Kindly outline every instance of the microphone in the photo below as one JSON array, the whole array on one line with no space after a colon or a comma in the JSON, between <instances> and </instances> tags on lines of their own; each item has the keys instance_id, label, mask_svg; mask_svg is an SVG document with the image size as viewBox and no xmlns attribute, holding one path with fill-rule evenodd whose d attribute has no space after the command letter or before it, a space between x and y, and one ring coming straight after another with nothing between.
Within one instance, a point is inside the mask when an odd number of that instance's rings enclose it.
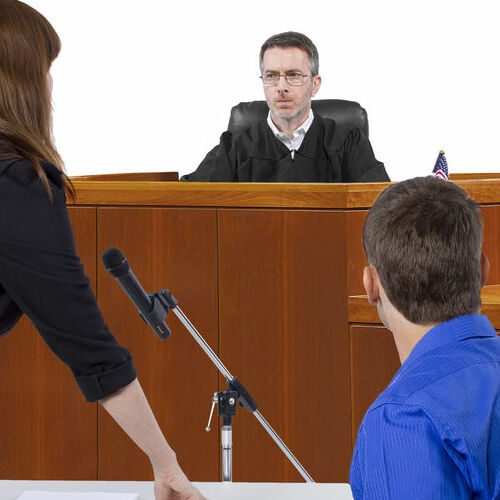
<instances>
[{"instance_id":1,"label":"microphone","mask_svg":"<svg viewBox=\"0 0 500 500\"><path fill-rule=\"evenodd\" d=\"M171 333L169 328L165 322L167 312L161 302L155 296L150 296L146 293L130 268L129 264L124 254L117 248L112 247L104 251L102 255L102 261L106 269L118 282L137 308L142 319L153 329L160 339L165 339L170 337Z\"/></svg>"}]
</instances>

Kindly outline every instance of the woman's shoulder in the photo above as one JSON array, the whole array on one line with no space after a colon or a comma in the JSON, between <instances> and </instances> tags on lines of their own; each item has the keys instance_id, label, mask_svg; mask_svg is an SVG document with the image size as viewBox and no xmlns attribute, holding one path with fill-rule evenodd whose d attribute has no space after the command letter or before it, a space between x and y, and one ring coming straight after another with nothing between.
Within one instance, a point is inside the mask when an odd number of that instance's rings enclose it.
<instances>
[{"instance_id":1,"label":"woman's shoulder","mask_svg":"<svg viewBox=\"0 0 500 500\"><path fill-rule=\"evenodd\" d=\"M16 158L12 159L6 159L0 160L0 176L2 176L12 165L17 164L21 162L27 161L27 160Z\"/></svg>"},{"instance_id":2,"label":"woman's shoulder","mask_svg":"<svg viewBox=\"0 0 500 500\"><path fill-rule=\"evenodd\" d=\"M29 160L24 158L15 158L17 159L0 160L0 192L9 199L17 199L19 203L25 203L39 205L44 205L48 203L53 207L65 205L66 199L64 187L64 182L60 171L53 164L46 162L40 162L40 165L46 175L51 193L51 197L49 194L33 163Z\"/></svg>"},{"instance_id":3,"label":"woman's shoulder","mask_svg":"<svg viewBox=\"0 0 500 500\"><path fill-rule=\"evenodd\" d=\"M0 160L0 176L5 175L22 183L29 183L40 180L39 176L32 161L25 158L13 158L15 159ZM64 185L61 173L59 169L49 162L41 161L40 164L52 186L59 189L63 189Z\"/></svg>"}]
</instances>

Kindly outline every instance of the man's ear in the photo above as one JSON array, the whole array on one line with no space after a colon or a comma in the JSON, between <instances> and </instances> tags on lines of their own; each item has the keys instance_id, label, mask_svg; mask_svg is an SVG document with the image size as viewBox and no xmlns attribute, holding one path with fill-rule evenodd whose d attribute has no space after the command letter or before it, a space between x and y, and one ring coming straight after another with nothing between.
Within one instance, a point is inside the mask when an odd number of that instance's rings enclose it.
<instances>
[{"instance_id":1,"label":"man's ear","mask_svg":"<svg viewBox=\"0 0 500 500\"><path fill-rule=\"evenodd\" d=\"M373 266L365 266L363 272L363 283L368 299L369 303L373 305L377 303L379 299L379 281L377 273Z\"/></svg>"},{"instance_id":2,"label":"man's ear","mask_svg":"<svg viewBox=\"0 0 500 500\"><path fill-rule=\"evenodd\" d=\"M316 75L312 77L313 79L313 84L312 97L314 97L318 91L321 85L321 81L322 81L321 77L318 75Z\"/></svg>"},{"instance_id":3,"label":"man's ear","mask_svg":"<svg viewBox=\"0 0 500 500\"><path fill-rule=\"evenodd\" d=\"M481 253L481 282L480 286L482 287L485 286L486 282L487 282L490 270L490 265L489 260L486 254L485 253Z\"/></svg>"}]
</instances>

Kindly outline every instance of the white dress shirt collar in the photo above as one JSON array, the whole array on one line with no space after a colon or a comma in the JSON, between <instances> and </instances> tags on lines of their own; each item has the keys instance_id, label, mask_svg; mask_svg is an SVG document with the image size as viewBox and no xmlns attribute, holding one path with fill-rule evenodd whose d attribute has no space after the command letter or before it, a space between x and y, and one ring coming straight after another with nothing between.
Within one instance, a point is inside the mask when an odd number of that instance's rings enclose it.
<instances>
[{"instance_id":1,"label":"white dress shirt collar","mask_svg":"<svg viewBox=\"0 0 500 500\"><path fill-rule=\"evenodd\" d=\"M308 117L302 125L295 130L293 136L292 140L286 133L280 132L272 120L271 116L271 112L268 113L267 122L273 133L276 137L280 141L287 146L290 151L294 151L299 149L305 136L311 125L313 121L314 117L312 109L311 109Z\"/></svg>"}]
</instances>

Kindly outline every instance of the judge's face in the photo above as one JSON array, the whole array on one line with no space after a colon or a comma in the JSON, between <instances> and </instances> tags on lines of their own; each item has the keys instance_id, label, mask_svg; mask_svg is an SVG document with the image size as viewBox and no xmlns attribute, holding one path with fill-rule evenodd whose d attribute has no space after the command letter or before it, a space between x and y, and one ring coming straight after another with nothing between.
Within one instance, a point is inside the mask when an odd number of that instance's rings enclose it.
<instances>
[{"instance_id":1,"label":"judge's face","mask_svg":"<svg viewBox=\"0 0 500 500\"><path fill-rule=\"evenodd\" d=\"M302 85L298 86L290 85L284 77L280 77L276 85L264 85L264 93L273 118L280 120L292 120L296 118L306 118L309 112L311 99L317 92L321 83L321 78L317 75L312 77L308 55L302 49L295 47L271 47L264 52L262 64L262 74L271 73L285 75L291 75L296 72L305 75L310 75L302 79Z\"/></svg>"}]
</instances>

